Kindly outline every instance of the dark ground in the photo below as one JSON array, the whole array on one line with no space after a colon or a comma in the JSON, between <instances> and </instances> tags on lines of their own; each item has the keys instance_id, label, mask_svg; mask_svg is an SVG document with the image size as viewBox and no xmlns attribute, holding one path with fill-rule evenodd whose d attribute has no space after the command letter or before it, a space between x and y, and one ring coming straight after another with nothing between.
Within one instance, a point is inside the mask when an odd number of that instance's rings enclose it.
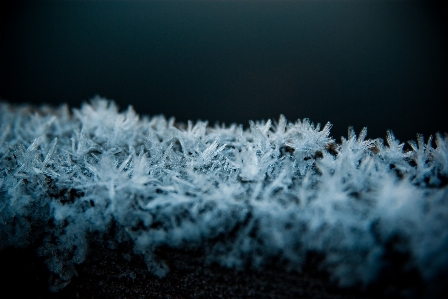
<instances>
[{"instance_id":1,"label":"dark ground","mask_svg":"<svg viewBox=\"0 0 448 299\"><path fill-rule=\"evenodd\" d=\"M86 261L77 267L78 277L73 278L69 285L58 293L50 293L47 289L49 274L41 259L35 257L32 250L5 250L1 254L2 293L11 295L3 298L18 298L31 295L35 298L375 298L356 290L345 290L332 286L325 275L310 270L301 275L289 273L285 273L279 269L269 268L262 272L249 271L237 272L214 265L203 267L201 254L195 253L189 253L173 250L165 250L159 255L167 259L170 271L166 278L160 279L153 276L149 273L142 259L136 258L128 261L121 256L120 251L102 248L96 248L95 253L90 255Z\"/></svg>"},{"instance_id":2,"label":"dark ground","mask_svg":"<svg viewBox=\"0 0 448 299\"><path fill-rule=\"evenodd\" d=\"M447 290L432 292L425 291L422 282L412 274L396 272L393 268L387 269L380 275L384 278L361 291L361 288L343 289L333 284L326 273L317 270L320 259L318 255L310 255L302 273L287 273L281 267L274 264L262 271L248 270L239 272L216 265L204 265L204 258L200 250L192 251L165 248L158 251L158 257L165 261L171 270L165 278L157 278L149 273L142 257L125 258L123 253L129 252L129 247L122 245L112 249L106 247L107 242L102 241L91 244L89 253L85 262L76 266L78 276L73 278L68 286L56 293L51 293L48 289L50 274L41 258L36 257L33 249L7 249L0 252L0 287L2 291L2 298L25 298L31 295L35 298L348 298L358 299L379 298L446 298ZM404 258L396 255L392 257L396 261ZM442 277L440 283L447 279Z\"/></svg>"}]
</instances>

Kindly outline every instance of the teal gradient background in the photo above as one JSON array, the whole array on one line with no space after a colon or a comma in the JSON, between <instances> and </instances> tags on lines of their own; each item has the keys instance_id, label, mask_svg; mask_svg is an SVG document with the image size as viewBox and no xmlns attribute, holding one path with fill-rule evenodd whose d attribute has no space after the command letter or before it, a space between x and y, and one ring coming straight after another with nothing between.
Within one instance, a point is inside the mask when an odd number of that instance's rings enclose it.
<instances>
[{"instance_id":1,"label":"teal gradient background","mask_svg":"<svg viewBox=\"0 0 448 299\"><path fill-rule=\"evenodd\" d=\"M249 119L277 118L284 113L289 120L307 117L316 122L335 124L331 134L337 139L346 134L348 125L353 125L358 133L366 125L369 130L368 138L385 137L386 129L392 129L400 141L415 139L415 133L432 134L438 131L448 132L447 110L448 90L448 39L446 6L438 2L406 1L87 1L15 1L2 3L0 58L0 98L7 101L56 104L66 102L75 107L97 94L114 100L124 109L131 103L139 114L174 116L180 121L199 119L229 123L236 122L247 125Z\"/></svg>"}]
</instances>

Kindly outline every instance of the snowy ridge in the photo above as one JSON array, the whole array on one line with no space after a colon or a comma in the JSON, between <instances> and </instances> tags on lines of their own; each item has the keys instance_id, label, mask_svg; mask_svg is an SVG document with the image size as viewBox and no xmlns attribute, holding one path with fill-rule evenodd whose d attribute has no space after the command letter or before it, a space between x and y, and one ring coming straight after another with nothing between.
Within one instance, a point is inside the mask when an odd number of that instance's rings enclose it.
<instances>
[{"instance_id":1,"label":"snowy ridge","mask_svg":"<svg viewBox=\"0 0 448 299\"><path fill-rule=\"evenodd\" d=\"M47 265L57 278L51 287L56 291L64 287L75 273L74 265L83 262L87 253L89 236L96 233L103 234L114 228L117 243L132 240L135 253L144 255L149 271L163 277L169 270L163 262L154 258L154 251L161 246L180 248L194 248L206 245L207 260L240 270L246 266L259 268L273 259L283 262L288 270L300 270L309 251L325 254L323 265L341 285L367 284L377 277L385 264L384 257L387 244L398 236L404 249L411 257L408 267L419 269L424 280L429 280L448 268L448 136L436 135L434 147L420 135L410 143L412 150L407 152L391 132L387 132L386 142L380 139L366 140L367 129L363 129L358 137L351 128L347 138L338 143L330 137L331 125L315 126L307 119L291 123L281 116L278 122L251 122L248 131L234 124L228 127L209 127L206 122L178 124L161 116L139 117L131 107L121 113L113 102L96 97L79 109L20 106L0 102L0 250L9 246L24 247L34 242L40 244L39 254L47 258Z\"/></svg>"}]
</instances>

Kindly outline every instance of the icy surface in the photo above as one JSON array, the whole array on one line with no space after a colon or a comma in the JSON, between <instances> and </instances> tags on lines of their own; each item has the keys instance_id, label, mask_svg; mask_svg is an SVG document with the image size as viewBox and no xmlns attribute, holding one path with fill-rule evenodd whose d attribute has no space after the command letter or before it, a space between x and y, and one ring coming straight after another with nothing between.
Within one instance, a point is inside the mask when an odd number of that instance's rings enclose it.
<instances>
[{"instance_id":1,"label":"icy surface","mask_svg":"<svg viewBox=\"0 0 448 299\"><path fill-rule=\"evenodd\" d=\"M434 143L431 138L426 143L422 135L409 143L411 150L406 152L391 132L387 132L386 141L366 139L367 130L362 130L358 137L350 127L347 138L338 143L330 137L330 123L321 128L306 119L290 123L282 115L277 122L251 122L248 131L237 125L211 127L205 122L178 124L161 116L139 117L131 107L121 113L114 103L97 97L79 109L21 106L0 102L0 249L10 246L21 247L39 244L39 254L46 258L48 267L55 275L52 290L63 288L75 273L75 264L82 263L88 250L89 237L112 233L118 242L132 241L135 253L144 255L149 271L161 277L170 271L163 262L155 258L154 252L158 247L192 248L205 247L208 261L239 269L248 266L259 268L273 259L284 264L287 270L301 271L307 252L324 253L323 265L341 285L366 284L373 280L385 265L384 257L387 244L399 237L401 249L412 256L406 267L416 268L428 280L448 267L448 190L446 186L448 174L448 137L437 134Z\"/></svg>"}]
</instances>

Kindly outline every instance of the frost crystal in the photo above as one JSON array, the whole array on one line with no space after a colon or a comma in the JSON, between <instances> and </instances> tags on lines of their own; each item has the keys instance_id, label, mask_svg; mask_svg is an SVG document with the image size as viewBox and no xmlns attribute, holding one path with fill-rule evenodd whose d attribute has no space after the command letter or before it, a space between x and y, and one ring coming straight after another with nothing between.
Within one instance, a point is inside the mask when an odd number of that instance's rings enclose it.
<instances>
[{"instance_id":1,"label":"frost crystal","mask_svg":"<svg viewBox=\"0 0 448 299\"><path fill-rule=\"evenodd\" d=\"M448 190L446 186L448 175L448 137L436 134L435 148L419 134L416 142L410 142L411 151L404 152L403 147L391 132L387 132L386 144L380 139L366 140L367 129L363 129L357 138L352 128L339 145L331 138L329 122L322 130L306 119L291 124L282 115L277 123L251 122L248 131L237 125L208 127L206 122L178 124L161 116L140 118L131 107L120 113L114 103L98 97L78 109L20 106L0 102L0 249L11 246L22 247L39 243L39 254L46 257L48 266L57 279L52 284L54 291L64 287L75 273L74 265L84 261L91 236L113 233L117 243L132 241L135 253L144 255L149 271L163 277L169 270L166 265L154 257L155 249L165 246L180 248L206 248L207 260L226 266L242 269L247 266L259 268L274 259L283 261L288 269L301 271L308 252L324 253L323 265L341 285L366 284L375 279L385 265L386 244L399 236L411 258L407 267L417 268L424 279L430 280L448 267Z\"/></svg>"}]
</instances>

